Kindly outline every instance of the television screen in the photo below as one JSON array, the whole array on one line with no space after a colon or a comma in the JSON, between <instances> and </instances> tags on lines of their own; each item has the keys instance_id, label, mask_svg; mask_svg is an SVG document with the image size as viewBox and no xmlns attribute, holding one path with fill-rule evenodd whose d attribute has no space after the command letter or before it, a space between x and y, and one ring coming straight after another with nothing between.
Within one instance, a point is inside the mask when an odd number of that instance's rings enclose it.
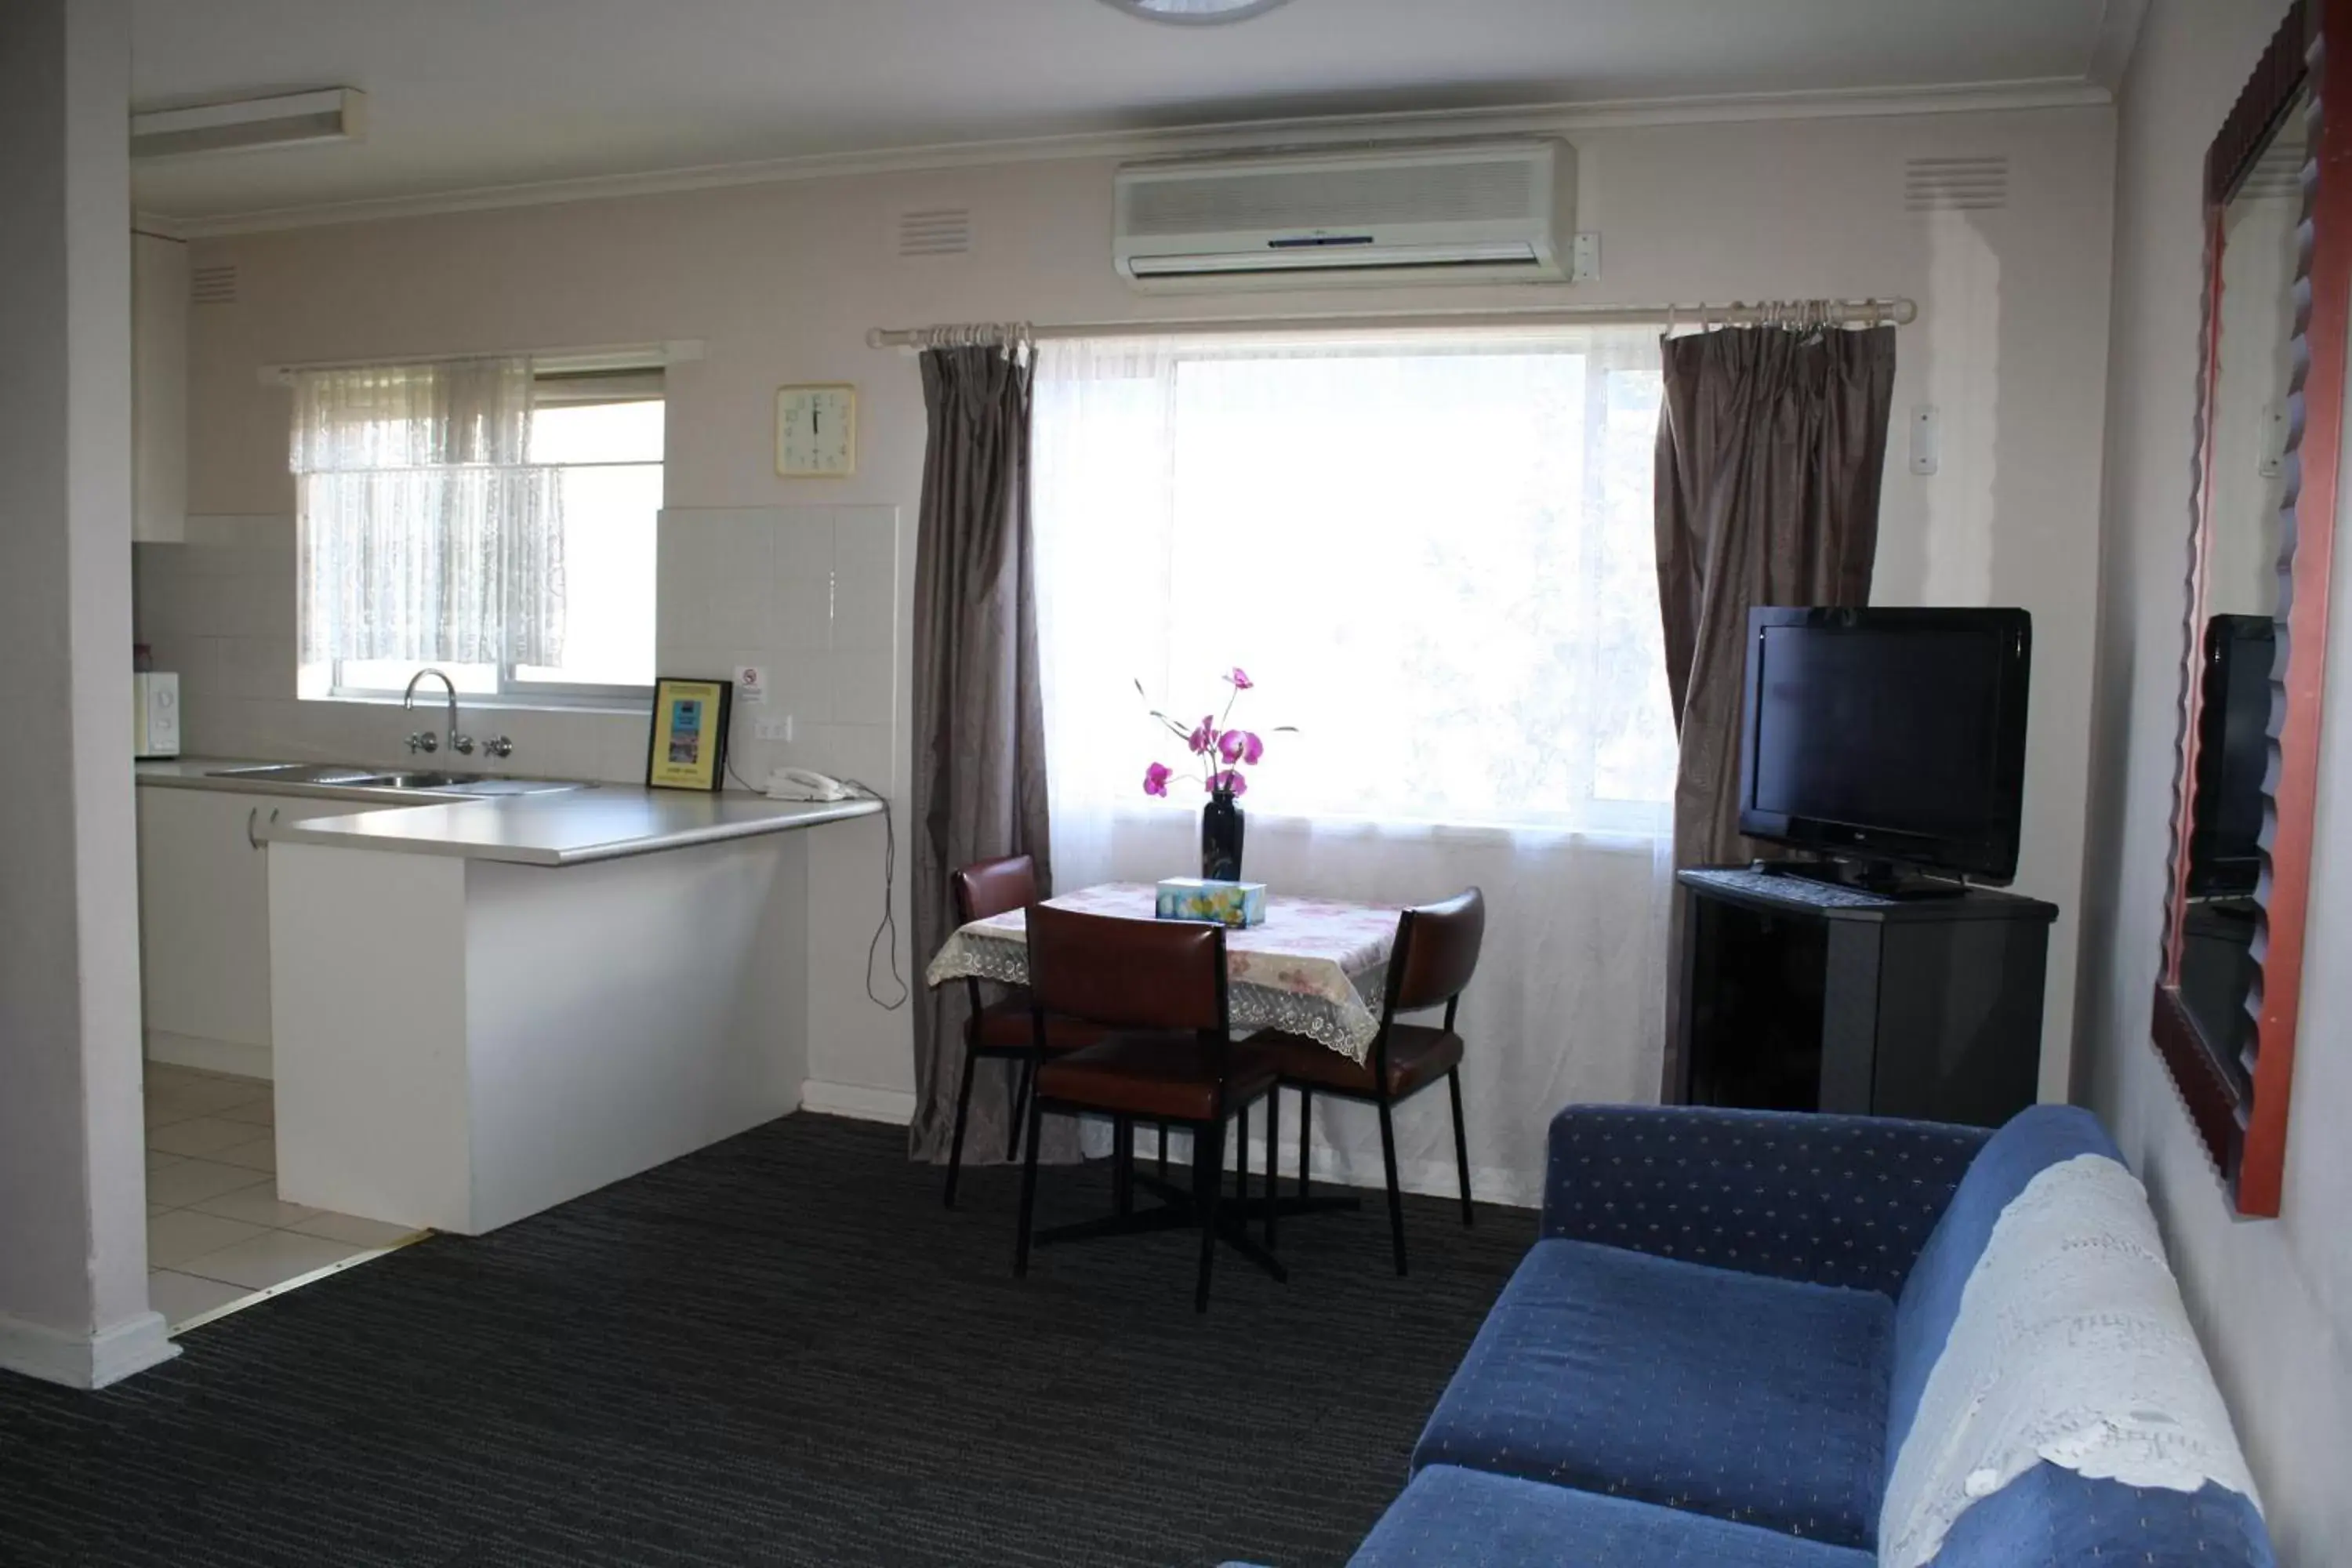
<instances>
[{"instance_id":1,"label":"television screen","mask_svg":"<svg viewBox=\"0 0 2352 1568\"><path fill-rule=\"evenodd\" d=\"M2022 610L1759 608L1750 611L1740 820L1741 833L1849 858L1896 862L2005 882L2015 874L2022 783L2031 619Z\"/></svg>"},{"instance_id":2,"label":"television screen","mask_svg":"<svg viewBox=\"0 0 2352 1568\"><path fill-rule=\"evenodd\" d=\"M2200 897L2252 893L2259 884L2269 749L2268 728L2273 705L2272 675L2276 651L2276 624L2268 616L2217 615L2208 622L2203 647L2204 671L2200 715L2200 738L2188 890Z\"/></svg>"}]
</instances>

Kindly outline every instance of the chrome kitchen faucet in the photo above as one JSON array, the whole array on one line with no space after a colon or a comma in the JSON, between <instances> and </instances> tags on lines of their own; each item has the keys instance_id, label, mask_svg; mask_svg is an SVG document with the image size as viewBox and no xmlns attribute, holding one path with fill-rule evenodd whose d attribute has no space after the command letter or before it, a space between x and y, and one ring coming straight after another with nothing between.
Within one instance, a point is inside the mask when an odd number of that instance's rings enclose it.
<instances>
[{"instance_id":1,"label":"chrome kitchen faucet","mask_svg":"<svg viewBox=\"0 0 2352 1568\"><path fill-rule=\"evenodd\" d=\"M452 753L471 754L475 748L473 740L458 731L458 704L454 680L440 668L428 667L416 672L407 684L404 696L404 709L413 710L417 685L427 677L440 679L446 690L447 716L447 744ZM437 739L429 730L410 733L406 742L410 752L432 752L437 749Z\"/></svg>"}]
</instances>

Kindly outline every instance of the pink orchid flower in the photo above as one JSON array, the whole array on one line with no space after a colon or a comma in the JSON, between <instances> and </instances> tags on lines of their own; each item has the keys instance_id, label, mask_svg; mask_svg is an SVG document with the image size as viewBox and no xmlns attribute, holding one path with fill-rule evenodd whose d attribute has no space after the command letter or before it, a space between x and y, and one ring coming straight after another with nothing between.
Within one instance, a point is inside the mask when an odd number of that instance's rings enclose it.
<instances>
[{"instance_id":1,"label":"pink orchid flower","mask_svg":"<svg viewBox=\"0 0 2352 1568\"><path fill-rule=\"evenodd\" d=\"M1143 787L1145 794L1155 796L1165 797L1168 793L1168 783L1172 772L1166 766L1156 762L1149 765L1144 777Z\"/></svg>"},{"instance_id":2,"label":"pink orchid flower","mask_svg":"<svg viewBox=\"0 0 2352 1568\"><path fill-rule=\"evenodd\" d=\"M1219 753L1227 763L1256 764L1263 759L1264 748L1260 737L1254 732L1234 731L1223 732L1219 741Z\"/></svg>"},{"instance_id":3,"label":"pink orchid flower","mask_svg":"<svg viewBox=\"0 0 2352 1568\"><path fill-rule=\"evenodd\" d=\"M1238 690L1253 689L1254 683L1244 669L1239 667L1234 667L1226 679Z\"/></svg>"},{"instance_id":4,"label":"pink orchid flower","mask_svg":"<svg viewBox=\"0 0 2352 1568\"><path fill-rule=\"evenodd\" d=\"M1245 793L1247 787L1246 779L1239 771L1226 770L1212 775L1208 786L1212 792L1222 791L1238 797Z\"/></svg>"},{"instance_id":5,"label":"pink orchid flower","mask_svg":"<svg viewBox=\"0 0 2352 1568\"><path fill-rule=\"evenodd\" d=\"M1194 729L1188 739L1188 743L1192 752L1196 754L1206 753L1217 745L1218 733L1214 726L1214 715L1205 715L1199 726Z\"/></svg>"}]
</instances>

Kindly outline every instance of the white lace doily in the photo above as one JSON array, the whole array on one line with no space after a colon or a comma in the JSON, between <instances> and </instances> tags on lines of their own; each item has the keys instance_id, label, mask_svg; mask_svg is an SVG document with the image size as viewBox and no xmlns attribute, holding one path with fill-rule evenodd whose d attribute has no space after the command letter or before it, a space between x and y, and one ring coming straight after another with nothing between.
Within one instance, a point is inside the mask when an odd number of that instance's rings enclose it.
<instances>
[{"instance_id":1,"label":"white lace doily","mask_svg":"<svg viewBox=\"0 0 2352 1568\"><path fill-rule=\"evenodd\" d=\"M1918 1568L1933 1559L1958 1517L2043 1460L2093 1478L2189 1493L2210 1481L2260 1502L2222 1401L2191 1328L2141 1184L2116 1161L2084 1154L2043 1169L2003 1211L1967 1281L1950 1337L1931 1372L1882 1505L1878 1544L1881 1568Z\"/></svg>"}]
</instances>

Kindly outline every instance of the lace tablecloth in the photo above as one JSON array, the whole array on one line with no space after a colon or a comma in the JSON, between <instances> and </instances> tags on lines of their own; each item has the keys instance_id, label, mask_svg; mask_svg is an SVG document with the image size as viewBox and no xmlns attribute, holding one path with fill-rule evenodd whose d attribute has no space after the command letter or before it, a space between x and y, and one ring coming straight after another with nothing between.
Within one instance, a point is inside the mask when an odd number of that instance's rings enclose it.
<instances>
[{"instance_id":1,"label":"lace tablecloth","mask_svg":"<svg viewBox=\"0 0 2352 1568\"><path fill-rule=\"evenodd\" d=\"M1398 909L1269 894L1265 921L1258 927L1228 931L1229 1012L1236 1032L1276 1028L1316 1040L1361 1063L1379 1028L1378 1014L1399 913ZM949 938L926 971L931 986L968 975L1017 985L1027 982L1024 911L1015 910L962 926ZM1098 885L1047 900L1055 907L1096 914L1147 920L1154 918L1156 889L1149 884Z\"/></svg>"}]
</instances>

